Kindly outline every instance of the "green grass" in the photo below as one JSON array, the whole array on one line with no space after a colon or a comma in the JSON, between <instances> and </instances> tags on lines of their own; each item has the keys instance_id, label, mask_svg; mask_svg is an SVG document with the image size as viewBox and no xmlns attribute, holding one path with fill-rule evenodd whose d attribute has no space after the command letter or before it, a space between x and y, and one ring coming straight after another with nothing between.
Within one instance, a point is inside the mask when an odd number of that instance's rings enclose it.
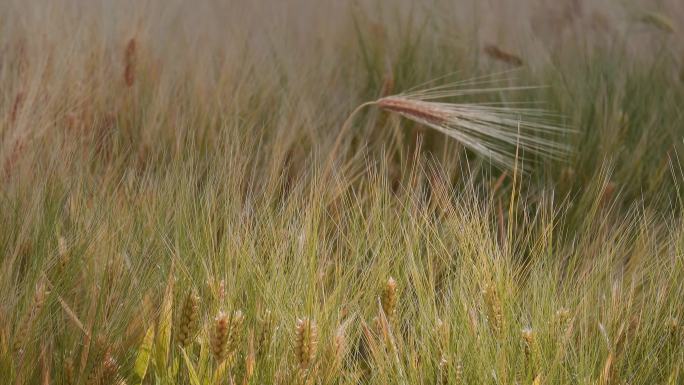
<instances>
[{"instance_id":1,"label":"green grass","mask_svg":"<svg viewBox=\"0 0 684 385\"><path fill-rule=\"evenodd\" d=\"M465 1L393 4L377 1L334 5L302 0L285 6L266 1L232 7L210 1L202 5L160 2L80 5L68 0L40 5L11 2L0 5L0 375L9 384L372 384L678 384L684 381L684 183L684 78L679 58L682 48L669 30L647 21L661 18L679 29L678 9L644 9L645 19L615 0L600 10L616 35L606 41L596 34L588 11L535 36L525 24ZM555 123L575 130L561 139L575 150L566 160L552 160L520 153L527 174L500 169L441 134L371 107L359 113L327 170L338 131L355 106L447 74L441 82L468 79L511 69L482 52L483 43L494 43L520 57L525 65L507 75L509 84L544 86L526 92L489 94L467 102L535 102L554 114ZM221 363L212 352L218 312L244 314ZM181 350L181 315L187 296L194 290L199 296L197 337ZM533 23L537 11L550 18L562 10L523 3L518 10ZM386 286L391 276L396 282L396 310L388 312ZM126 45L135 38L135 57L125 58ZM127 61L135 78L129 87L124 79Z\"/></svg>"}]
</instances>

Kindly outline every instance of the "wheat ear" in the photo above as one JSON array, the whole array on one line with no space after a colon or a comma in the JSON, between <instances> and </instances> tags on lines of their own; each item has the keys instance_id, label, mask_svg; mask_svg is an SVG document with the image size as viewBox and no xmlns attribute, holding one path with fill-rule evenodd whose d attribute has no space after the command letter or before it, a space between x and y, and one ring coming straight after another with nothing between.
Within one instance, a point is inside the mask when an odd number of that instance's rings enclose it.
<instances>
[{"instance_id":1,"label":"wheat ear","mask_svg":"<svg viewBox=\"0 0 684 385\"><path fill-rule=\"evenodd\" d=\"M351 127L354 116L365 107L374 106L391 113L395 113L407 119L426 126L453 138L469 149L489 159L495 164L504 168L513 169L516 163L516 153L518 149L531 153L552 158L565 158L571 149L556 139L547 138L549 134L556 136L572 131L551 123L549 119L551 115L540 109L516 105L509 106L499 103L463 103L441 102L436 100L482 94L496 94L501 92L530 89L535 87L501 87L494 85L495 79L491 76L481 78L417 91L406 92L363 103L354 109L343 124L330 152L330 163L334 158L343 139Z\"/></svg>"},{"instance_id":2,"label":"wheat ear","mask_svg":"<svg viewBox=\"0 0 684 385\"><path fill-rule=\"evenodd\" d=\"M305 370L309 368L315 357L318 341L318 330L316 322L306 317L296 320L295 336L295 349L298 362L300 369Z\"/></svg>"},{"instance_id":3,"label":"wheat ear","mask_svg":"<svg viewBox=\"0 0 684 385\"><path fill-rule=\"evenodd\" d=\"M199 317L200 297L193 288L188 294L183 305L180 315L178 330L178 343L182 348L190 344L194 338L199 328Z\"/></svg>"}]
</instances>

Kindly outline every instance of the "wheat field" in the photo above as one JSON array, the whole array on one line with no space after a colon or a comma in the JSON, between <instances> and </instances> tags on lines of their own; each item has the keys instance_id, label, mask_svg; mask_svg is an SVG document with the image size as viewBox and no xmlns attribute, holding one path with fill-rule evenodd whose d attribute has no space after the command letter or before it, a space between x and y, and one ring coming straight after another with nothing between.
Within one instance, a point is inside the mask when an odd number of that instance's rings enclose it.
<instances>
[{"instance_id":1,"label":"wheat field","mask_svg":"<svg viewBox=\"0 0 684 385\"><path fill-rule=\"evenodd\" d=\"M684 5L679 0L495 0L359 1L189 0L5 0L0 3L0 380L4 384L76 385L375 384L516 384L676 385L684 382Z\"/></svg>"}]
</instances>

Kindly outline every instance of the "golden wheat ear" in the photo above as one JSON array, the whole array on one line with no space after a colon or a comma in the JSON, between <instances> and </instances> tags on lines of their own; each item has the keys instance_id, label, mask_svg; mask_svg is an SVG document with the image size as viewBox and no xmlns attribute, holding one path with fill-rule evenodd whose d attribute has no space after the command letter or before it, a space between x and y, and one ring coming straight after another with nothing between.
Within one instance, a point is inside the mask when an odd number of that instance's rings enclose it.
<instances>
[{"instance_id":1,"label":"golden wheat ear","mask_svg":"<svg viewBox=\"0 0 684 385\"><path fill-rule=\"evenodd\" d=\"M560 159L566 158L571 152L571 148L562 141L573 131L553 123L554 115L525 103L468 103L442 102L438 100L459 98L476 95L493 95L502 93L532 89L537 87L523 87L497 86L498 81L496 75L486 77L388 96L362 104L353 111L343 125L331 154L336 152L342 137L350 127L355 114L365 107L374 106L388 112L397 114L407 119L431 128L455 139L467 148L487 158L500 167L515 170L518 152L532 154L547 158Z\"/></svg>"}]
</instances>

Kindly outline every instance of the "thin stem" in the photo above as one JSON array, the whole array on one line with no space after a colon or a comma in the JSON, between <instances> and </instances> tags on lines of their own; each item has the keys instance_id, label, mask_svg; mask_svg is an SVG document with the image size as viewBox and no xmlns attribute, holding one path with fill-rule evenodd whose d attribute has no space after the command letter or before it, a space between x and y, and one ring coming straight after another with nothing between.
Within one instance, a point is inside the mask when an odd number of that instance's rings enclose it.
<instances>
[{"instance_id":1,"label":"thin stem","mask_svg":"<svg viewBox=\"0 0 684 385\"><path fill-rule=\"evenodd\" d=\"M377 100L363 103L355 108L344 122L338 134L331 150L329 154L323 174L323 180L327 179L334 163L335 157L343 138L349 130L352 125L353 119L355 115L365 107L373 105L377 103Z\"/></svg>"}]
</instances>

